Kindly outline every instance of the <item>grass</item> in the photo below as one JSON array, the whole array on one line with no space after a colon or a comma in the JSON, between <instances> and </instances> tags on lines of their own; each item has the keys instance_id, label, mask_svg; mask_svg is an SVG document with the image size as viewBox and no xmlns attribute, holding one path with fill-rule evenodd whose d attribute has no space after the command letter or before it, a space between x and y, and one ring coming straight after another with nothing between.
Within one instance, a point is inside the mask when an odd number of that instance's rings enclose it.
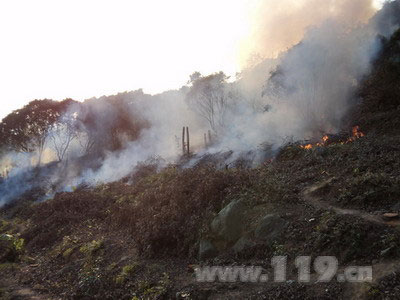
<instances>
[{"instance_id":1,"label":"grass","mask_svg":"<svg viewBox=\"0 0 400 300\"><path fill-rule=\"evenodd\" d=\"M81 247L80 247L79 251L87 256L91 256L93 255L102 248L103 248L104 244L104 241L102 240L94 240L91 242L86 244Z\"/></svg>"},{"instance_id":2,"label":"grass","mask_svg":"<svg viewBox=\"0 0 400 300\"><path fill-rule=\"evenodd\" d=\"M138 264L131 264L123 267L119 275L115 278L115 282L120 285L124 283L128 278L130 276L135 272L138 266Z\"/></svg>"},{"instance_id":3,"label":"grass","mask_svg":"<svg viewBox=\"0 0 400 300\"><path fill-rule=\"evenodd\" d=\"M70 193L58 193L53 199L32 205L31 200L13 208L13 216L30 221L15 246L40 257L41 263L31 280L46 284L57 293L66 292L77 297L136 299L175 297L174 285L178 285L179 276L185 273L186 260L196 264L199 237L208 232L211 220L229 201L241 199L251 213L243 220L248 228L267 212L281 215L290 224L284 238L272 244L259 243L243 257L230 256L229 252L221 254L214 262L245 263L279 254L298 255L336 255L342 263L368 264L373 260L395 259L400 257L400 236L396 230L367 222L354 216L339 216L333 213L314 209L305 203L301 194L307 186L331 179L321 195L328 202L341 206L373 211L388 211L400 198L400 160L399 107L400 103L399 64L392 58L400 53L398 42L400 35L399 31L392 40L386 42L382 55L360 90L364 102L356 108L351 120L365 132L366 136L347 144L335 143L307 150L296 144L289 144L282 148L274 160L253 169L234 168L226 170L203 164L191 169L182 169L177 166L169 166L159 172L155 164L138 166L138 174L120 181L91 188L80 188ZM397 273L378 284L371 286L370 294L379 299L388 288L395 296L400 277ZM300 285L292 285L287 289L313 296L312 290ZM166 262L178 263L185 260L176 277L168 271L177 267L165 266ZM12 222L6 221L0 222L0 232L9 232ZM281 288L270 286L271 295L281 295ZM337 298L335 292L341 290L336 288L332 290L332 299ZM50 278L48 283L42 278Z\"/></svg>"},{"instance_id":4,"label":"grass","mask_svg":"<svg viewBox=\"0 0 400 300\"><path fill-rule=\"evenodd\" d=\"M348 206L381 207L386 205L390 206L398 202L400 198L400 179L385 173L374 173L369 171L360 174L357 170L355 175L349 178L346 182L346 184L341 187L336 199L344 205Z\"/></svg>"}]
</instances>

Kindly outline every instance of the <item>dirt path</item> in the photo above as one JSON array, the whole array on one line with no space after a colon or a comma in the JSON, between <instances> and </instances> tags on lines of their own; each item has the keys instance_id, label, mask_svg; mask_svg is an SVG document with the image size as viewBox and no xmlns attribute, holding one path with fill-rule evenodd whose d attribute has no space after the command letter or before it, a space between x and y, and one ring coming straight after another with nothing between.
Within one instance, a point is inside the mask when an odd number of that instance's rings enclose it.
<instances>
[{"instance_id":1,"label":"dirt path","mask_svg":"<svg viewBox=\"0 0 400 300\"><path fill-rule=\"evenodd\" d=\"M328 186L332 179L330 179L321 183L310 186L303 191L303 198L306 203L317 209L322 209L332 211L340 215L351 215L359 217L369 222L391 227L392 229L400 230L400 219L386 220L382 216L369 213L355 209L346 209L330 204L323 200L323 195L322 191ZM373 271L373 279L372 284L376 284L380 279L398 270L399 270L400 260L395 260L393 261L380 262L372 265ZM346 298L351 299L368 299L368 285L361 283L355 283L348 285L349 287L345 293Z\"/></svg>"},{"instance_id":2,"label":"dirt path","mask_svg":"<svg viewBox=\"0 0 400 300\"><path fill-rule=\"evenodd\" d=\"M340 215L352 215L357 216L367 221L388 226L394 227L400 224L400 219L384 220L382 216L369 213L360 210L352 209L347 209L336 206L329 203L325 202L319 194L319 191L323 190L333 179L330 179L321 183L313 185L305 189L303 193L303 198L305 202L311 205L317 209L321 209L330 210Z\"/></svg>"}]
</instances>

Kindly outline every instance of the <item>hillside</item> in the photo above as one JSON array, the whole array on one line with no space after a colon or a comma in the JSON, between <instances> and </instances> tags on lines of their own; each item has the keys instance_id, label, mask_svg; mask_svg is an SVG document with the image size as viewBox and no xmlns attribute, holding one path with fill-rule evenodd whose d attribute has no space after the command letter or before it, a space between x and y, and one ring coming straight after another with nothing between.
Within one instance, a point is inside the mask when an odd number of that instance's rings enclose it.
<instances>
[{"instance_id":1,"label":"hillside","mask_svg":"<svg viewBox=\"0 0 400 300\"><path fill-rule=\"evenodd\" d=\"M0 239L0 297L4 299L276 299L399 299L400 292L400 136L400 30L389 40L383 41L384 47L358 92L361 100L348 117L349 125L341 135L329 136L319 143L291 143L281 148L276 156L255 168L219 168L211 161L206 160L191 168L184 168L178 163L158 171L156 164L141 165L137 172L119 181L95 187L77 186L73 191L57 193L52 199L37 203L34 192L30 193L1 208ZM373 266L374 277L371 283L341 283L334 278L331 282L315 284L298 283L294 259L300 256L336 256L341 270L347 266ZM267 274L272 274L271 256L288 256L287 280L281 283L196 282L194 269L199 266L228 266L249 265L262 266ZM319 274L313 272L312 281Z\"/></svg>"}]
</instances>

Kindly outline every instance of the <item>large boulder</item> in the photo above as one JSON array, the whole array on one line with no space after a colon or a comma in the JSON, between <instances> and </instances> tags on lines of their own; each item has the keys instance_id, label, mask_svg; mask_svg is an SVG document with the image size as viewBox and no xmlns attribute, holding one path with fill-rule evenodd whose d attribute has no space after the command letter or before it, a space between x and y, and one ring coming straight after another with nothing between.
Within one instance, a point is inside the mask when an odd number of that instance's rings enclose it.
<instances>
[{"instance_id":1,"label":"large boulder","mask_svg":"<svg viewBox=\"0 0 400 300\"><path fill-rule=\"evenodd\" d=\"M268 214L263 218L260 221L258 225L255 230L254 234L255 238L268 242L273 240L280 236L286 228L288 224L288 222L280 217L272 214Z\"/></svg>"},{"instance_id":2,"label":"large boulder","mask_svg":"<svg viewBox=\"0 0 400 300\"><path fill-rule=\"evenodd\" d=\"M216 255L217 257L218 252L217 250L211 242L207 240L201 240L199 246L199 259L201 260L215 257Z\"/></svg>"},{"instance_id":3,"label":"large boulder","mask_svg":"<svg viewBox=\"0 0 400 300\"><path fill-rule=\"evenodd\" d=\"M211 228L212 232L222 240L229 242L235 242L241 237L243 229L243 223L244 211L245 207L241 200L235 200L230 203L222 209L214 219L211 224Z\"/></svg>"}]
</instances>

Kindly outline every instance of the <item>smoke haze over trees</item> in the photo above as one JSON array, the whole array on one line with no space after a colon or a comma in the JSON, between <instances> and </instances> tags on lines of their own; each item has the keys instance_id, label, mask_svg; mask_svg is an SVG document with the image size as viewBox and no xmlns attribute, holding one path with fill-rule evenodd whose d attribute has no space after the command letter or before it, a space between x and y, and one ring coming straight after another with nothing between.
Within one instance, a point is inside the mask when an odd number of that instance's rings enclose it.
<instances>
[{"instance_id":1,"label":"smoke haze over trees","mask_svg":"<svg viewBox=\"0 0 400 300\"><path fill-rule=\"evenodd\" d=\"M127 176L133 171L138 163L154 158L160 162L159 166L179 160L182 146L177 141L183 126L190 127L192 148L196 154L186 165L191 166L205 154L213 154L232 151L231 161L251 155L252 164L257 164L264 156L265 144L273 152L289 140L294 141L320 139L324 133L337 133L343 128L345 115L357 102L356 92L359 83L370 70L371 63L378 53L383 42L400 27L400 1L390 2L374 16L371 10L371 1L361 0L325 1L323 7L316 6L322 1L304 1L301 9L286 11L299 20L299 25L290 37L286 34L294 27L280 21L282 10L278 9L266 19L268 31L258 35L265 43L260 49L262 54L268 50L277 55L244 70L235 80L221 72L208 75L193 73L187 85L178 90L167 91L157 95L147 95L140 90L78 102L69 99L59 102L48 100L34 100L24 107L11 113L0 122L1 147L0 170L6 178L0 184L0 206L13 198L6 192L19 182L25 182L28 190L32 172L40 167L40 176L51 179L46 181L47 189L51 193L83 184L93 184L118 180ZM216 141L208 149L204 148L203 135L212 129ZM312 19L308 19L311 9L316 9ZM282 1L278 6L286 7L288 1ZM276 42L269 44L270 39Z\"/></svg>"}]
</instances>

